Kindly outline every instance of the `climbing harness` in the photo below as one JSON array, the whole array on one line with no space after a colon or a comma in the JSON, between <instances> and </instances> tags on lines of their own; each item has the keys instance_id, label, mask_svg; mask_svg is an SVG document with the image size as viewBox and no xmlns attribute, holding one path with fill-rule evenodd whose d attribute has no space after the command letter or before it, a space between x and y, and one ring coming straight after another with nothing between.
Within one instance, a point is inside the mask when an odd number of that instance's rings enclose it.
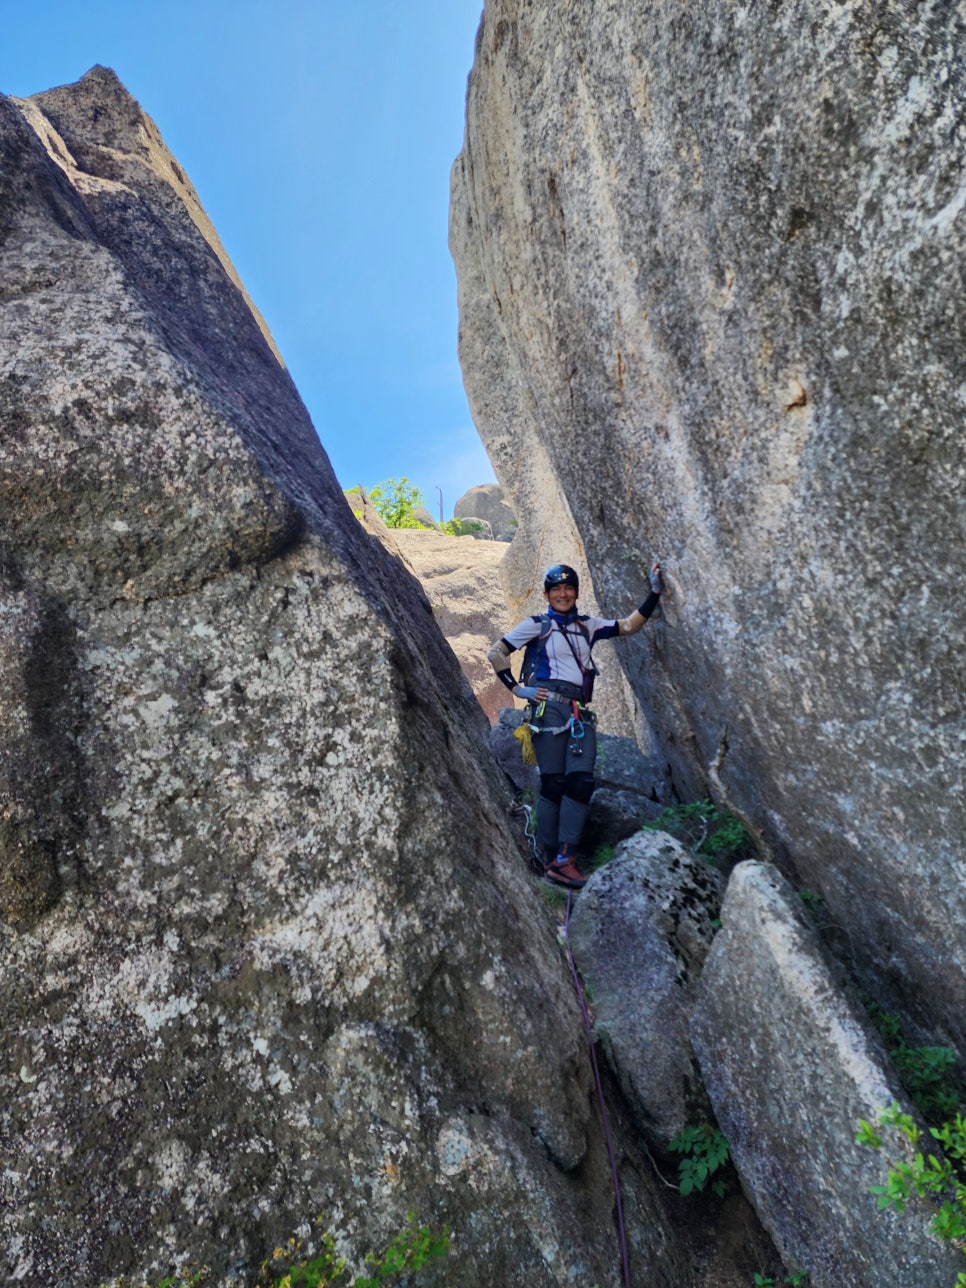
<instances>
[{"instance_id":1,"label":"climbing harness","mask_svg":"<svg viewBox=\"0 0 966 1288\"><path fill-rule=\"evenodd\" d=\"M618 1228L623 1284L625 1288L630 1288L630 1279L626 1232L624 1222L620 1186L614 1149L593 1038L592 1025L584 994L571 949L569 935L569 928L573 897L572 891L568 891L564 928L564 946L588 1041L590 1054L615 1198L616 1219Z\"/></svg>"}]
</instances>

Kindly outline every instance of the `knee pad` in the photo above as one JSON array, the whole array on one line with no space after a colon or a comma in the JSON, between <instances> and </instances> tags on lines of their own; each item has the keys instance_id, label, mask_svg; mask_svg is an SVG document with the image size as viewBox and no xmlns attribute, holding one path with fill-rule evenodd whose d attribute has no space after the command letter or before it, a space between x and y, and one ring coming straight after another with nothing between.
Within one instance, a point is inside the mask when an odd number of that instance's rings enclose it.
<instances>
[{"instance_id":1,"label":"knee pad","mask_svg":"<svg viewBox=\"0 0 966 1288\"><path fill-rule=\"evenodd\" d=\"M583 805L589 803L595 787L595 780L592 774L584 772L573 772L566 775L564 782L564 794L571 799Z\"/></svg>"},{"instance_id":2,"label":"knee pad","mask_svg":"<svg viewBox=\"0 0 966 1288\"><path fill-rule=\"evenodd\" d=\"M565 793L566 780L564 774L547 774L541 776L540 795L554 803L559 803Z\"/></svg>"}]
</instances>

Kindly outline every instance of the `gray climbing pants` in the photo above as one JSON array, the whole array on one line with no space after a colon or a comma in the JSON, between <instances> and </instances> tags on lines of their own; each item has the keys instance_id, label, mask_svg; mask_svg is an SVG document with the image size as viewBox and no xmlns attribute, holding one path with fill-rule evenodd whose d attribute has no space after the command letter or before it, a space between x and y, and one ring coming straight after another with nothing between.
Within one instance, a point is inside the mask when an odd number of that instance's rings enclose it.
<instances>
[{"instance_id":1,"label":"gray climbing pants","mask_svg":"<svg viewBox=\"0 0 966 1288\"><path fill-rule=\"evenodd\" d=\"M597 749L596 733L593 714L581 707L578 712L579 718L572 727L568 727L574 710L570 704L546 701L542 711L531 718L533 744L540 772L540 792L537 808L537 841L548 861L556 856L564 844L572 854L580 840L594 786L593 774Z\"/></svg>"}]
</instances>

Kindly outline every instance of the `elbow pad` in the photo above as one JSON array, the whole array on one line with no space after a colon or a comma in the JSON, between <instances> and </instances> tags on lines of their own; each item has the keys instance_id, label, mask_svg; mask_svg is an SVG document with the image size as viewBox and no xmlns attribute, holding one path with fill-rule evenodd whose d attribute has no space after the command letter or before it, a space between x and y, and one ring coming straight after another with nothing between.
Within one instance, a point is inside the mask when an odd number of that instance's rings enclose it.
<instances>
[{"instance_id":1,"label":"elbow pad","mask_svg":"<svg viewBox=\"0 0 966 1288\"><path fill-rule=\"evenodd\" d=\"M502 639L491 646L486 655L488 660L496 671L502 670L509 657L510 651Z\"/></svg>"}]
</instances>

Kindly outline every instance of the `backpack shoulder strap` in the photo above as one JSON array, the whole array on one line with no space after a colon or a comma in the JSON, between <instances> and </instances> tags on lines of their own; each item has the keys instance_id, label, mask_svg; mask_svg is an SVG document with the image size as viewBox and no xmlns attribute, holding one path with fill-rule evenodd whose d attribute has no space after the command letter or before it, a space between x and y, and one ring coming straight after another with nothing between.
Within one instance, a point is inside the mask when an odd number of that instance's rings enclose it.
<instances>
[{"instance_id":1,"label":"backpack shoulder strap","mask_svg":"<svg viewBox=\"0 0 966 1288\"><path fill-rule=\"evenodd\" d=\"M535 674L539 656L546 651L546 642L553 628L553 621L547 614L532 615L531 620L541 626L540 632L528 642L525 648L521 674L525 677Z\"/></svg>"},{"instance_id":2,"label":"backpack shoulder strap","mask_svg":"<svg viewBox=\"0 0 966 1288\"><path fill-rule=\"evenodd\" d=\"M586 640L590 645L590 633L585 623L588 619L587 615L577 616L575 620L578 628Z\"/></svg>"}]
</instances>

